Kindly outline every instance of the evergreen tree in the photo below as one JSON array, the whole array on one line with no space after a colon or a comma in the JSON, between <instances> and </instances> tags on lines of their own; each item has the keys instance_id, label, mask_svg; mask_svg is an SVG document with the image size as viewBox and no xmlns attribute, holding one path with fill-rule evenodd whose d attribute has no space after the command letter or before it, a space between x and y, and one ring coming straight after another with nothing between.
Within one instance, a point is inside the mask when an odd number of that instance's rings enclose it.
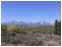
<instances>
[{"instance_id":1,"label":"evergreen tree","mask_svg":"<svg viewBox=\"0 0 62 47\"><path fill-rule=\"evenodd\" d=\"M61 19L59 22L56 18L55 23L55 29L54 34L57 35L61 35Z\"/></svg>"},{"instance_id":2,"label":"evergreen tree","mask_svg":"<svg viewBox=\"0 0 62 47\"><path fill-rule=\"evenodd\" d=\"M55 29L54 34L57 35L58 31L57 33L58 29L58 20L56 18L55 23Z\"/></svg>"},{"instance_id":3,"label":"evergreen tree","mask_svg":"<svg viewBox=\"0 0 62 47\"><path fill-rule=\"evenodd\" d=\"M58 35L61 35L61 21L60 19L59 23L58 27L59 25L58 30Z\"/></svg>"}]
</instances>

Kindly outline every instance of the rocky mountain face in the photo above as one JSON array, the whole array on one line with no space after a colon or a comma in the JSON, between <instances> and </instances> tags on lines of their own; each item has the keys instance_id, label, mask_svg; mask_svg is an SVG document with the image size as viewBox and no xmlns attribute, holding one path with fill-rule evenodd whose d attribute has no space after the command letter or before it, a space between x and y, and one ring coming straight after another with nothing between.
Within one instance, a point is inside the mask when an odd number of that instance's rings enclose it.
<instances>
[{"instance_id":1,"label":"rocky mountain face","mask_svg":"<svg viewBox=\"0 0 62 47\"><path fill-rule=\"evenodd\" d=\"M46 20L41 20L35 23L31 21L32 22L26 22L22 21L18 22L14 20L12 21L10 21L2 23L2 24L11 25L20 25L31 26L53 26L55 25L48 22L44 21Z\"/></svg>"}]
</instances>

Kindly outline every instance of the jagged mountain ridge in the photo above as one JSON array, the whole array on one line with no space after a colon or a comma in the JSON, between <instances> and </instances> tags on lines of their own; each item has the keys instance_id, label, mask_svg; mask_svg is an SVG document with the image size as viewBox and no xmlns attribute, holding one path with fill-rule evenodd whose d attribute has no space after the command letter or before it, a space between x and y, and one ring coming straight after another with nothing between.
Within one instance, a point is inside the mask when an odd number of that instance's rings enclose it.
<instances>
[{"instance_id":1,"label":"jagged mountain ridge","mask_svg":"<svg viewBox=\"0 0 62 47\"><path fill-rule=\"evenodd\" d=\"M31 21L32 22L26 22L22 21L18 22L14 20L12 21L10 21L2 23L2 24L11 25L20 25L31 26L52 26L54 25L50 23L45 21L46 20L41 20L35 23Z\"/></svg>"}]
</instances>

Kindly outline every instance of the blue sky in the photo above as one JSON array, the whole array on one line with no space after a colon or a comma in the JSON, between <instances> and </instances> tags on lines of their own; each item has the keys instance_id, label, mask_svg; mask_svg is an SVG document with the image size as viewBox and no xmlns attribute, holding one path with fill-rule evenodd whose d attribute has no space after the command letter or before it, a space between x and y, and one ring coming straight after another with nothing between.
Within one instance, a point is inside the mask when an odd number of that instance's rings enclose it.
<instances>
[{"instance_id":1,"label":"blue sky","mask_svg":"<svg viewBox=\"0 0 62 47\"><path fill-rule=\"evenodd\" d=\"M5 22L14 20L19 21L31 22L30 21L36 22L40 20L44 20L51 23L54 23L55 19L56 19L60 20L61 18L61 2L59 1L38 1L34 2L36 1L32 2L34 1L27 2L29 1L22 2L24 1L2 1L1 4L1 22Z\"/></svg>"}]
</instances>

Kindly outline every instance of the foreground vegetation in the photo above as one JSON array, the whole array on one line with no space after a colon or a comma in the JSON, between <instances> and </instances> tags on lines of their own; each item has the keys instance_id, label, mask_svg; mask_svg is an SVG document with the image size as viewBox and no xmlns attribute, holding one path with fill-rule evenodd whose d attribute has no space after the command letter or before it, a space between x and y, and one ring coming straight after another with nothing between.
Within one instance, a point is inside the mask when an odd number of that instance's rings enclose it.
<instances>
[{"instance_id":1,"label":"foreground vegetation","mask_svg":"<svg viewBox=\"0 0 62 47\"><path fill-rule=\"evenodd\" d=\"M6 45L11 46L60 46L61 44L61 37L57 35L48 34L44 34L43 33L39 34L15 34L15 36L7 35L3 37L2 35L2 41L1 45L4 46Z\"/></svg>"},{"instance_id":2,"label":"foreground vegetation","mask_svg":"<svg viewBox=\"0 0 62 47\"><path fill-rule=\"evenodd\" d=\"M22 46L20 45L27 46L46 46L44 45L49 46L58 46L56 45L60 46L61 44L61 26L59 25L61 25L59 21L58 23L56 19L55 24L55 26L51 26L45 27L46 26L42 27L43 26L39 27L35 27L21 26L16 25L10 26L6 26L5 24L1 26L1 45L19 45Z\"/></svg>"}]
</instances>

